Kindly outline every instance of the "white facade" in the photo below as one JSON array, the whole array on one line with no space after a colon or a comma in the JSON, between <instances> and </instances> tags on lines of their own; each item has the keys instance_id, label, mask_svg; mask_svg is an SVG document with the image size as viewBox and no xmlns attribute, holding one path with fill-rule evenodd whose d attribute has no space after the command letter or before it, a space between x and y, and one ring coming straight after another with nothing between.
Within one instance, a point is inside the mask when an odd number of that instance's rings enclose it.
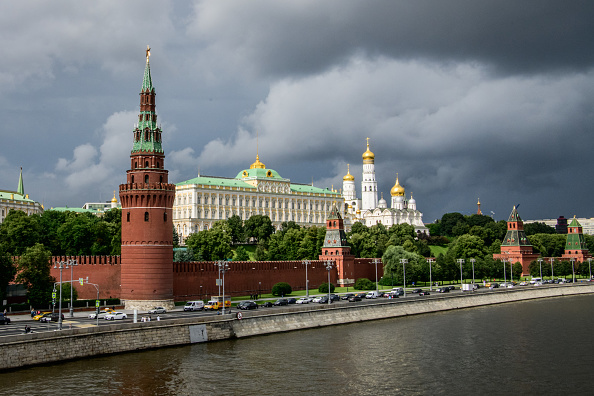
<instances>
[{"instance_id":1,"label":"white facade","mask_svg":"<svg viewBox=\"0 0 594 396\"><path fill-rule=\"evenodd\" d=\"M356 192L351 191L355 185L354 177L348 172L343 179L343 197L345 201L345 227L349 228L354 222L359 221L369 227L380 223L388 228L394 225L406 223L414 226L416 231L429 234L428 228L424 225L421 212L417 210L416 200L412 196L408 201L405 196L405 189L399 184L398 175L395 184L391 191L390 209L384 197L377 201L377 183L375 179L374 160L374 155L369 149L369 140L367 140L367 149L363 155L362 194L362 199L356 199Z\"/></svg>"},{"instance_id":2,"label":"white facade","mask_svg":"<svg viewBox=\"0 0 594 396\"><path fill-rule=\"evenodd\" d=\"M28 194L24 193L22 174L22 169L21 172L17 191L0 190L0 225L11 210L19 210L24 212L28 215L43 213L43 206L39 203L30 199Z\"/></svg>"},{"instance_id":3,"label":"white facade","mask_svg":"<svg viewBox=\"0 0 594 396\"><path fill-rule=\"evenodd\" d=\"M325 226L326 217L330 212L334 201L342 208L342 197L337 192L308 185L291 183L289 179L282 178L275 170L265 168L258 158L256 162L248 169L242 171L234 178L210 177L202 176L176 184L176 193L173 208L173 223L182 242L192 233L208 229L217 221L227 219L234 215L238 215L244 221L255 215L267 215L278 230L283 222L293 221L302 226Z\"/></svg>"}]
</instances>

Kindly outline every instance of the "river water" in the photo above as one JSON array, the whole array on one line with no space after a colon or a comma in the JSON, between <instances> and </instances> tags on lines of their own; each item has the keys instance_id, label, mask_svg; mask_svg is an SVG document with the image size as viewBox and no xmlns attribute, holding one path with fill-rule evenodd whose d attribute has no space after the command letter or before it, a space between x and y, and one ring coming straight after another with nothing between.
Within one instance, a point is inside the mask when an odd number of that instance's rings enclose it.
<instances>
[{"instance_id":1,"label":"river water","mask_svg":"<svg viewBox=\"0 0 594 396\"><path fill-rule=\"evenodd\" d=\"M22 395L36 394L97 395L117 394L130 395L289 395L299 394L322 395L396 395L459 394L464 393L498 395L576 395L593 393L592 375L594 368L594 295L546 299L314 329L234 340L95 358L24 369L0 374L3 393ZM5 347L2 353L11 353Z\"/></svg>"}]
</instances>

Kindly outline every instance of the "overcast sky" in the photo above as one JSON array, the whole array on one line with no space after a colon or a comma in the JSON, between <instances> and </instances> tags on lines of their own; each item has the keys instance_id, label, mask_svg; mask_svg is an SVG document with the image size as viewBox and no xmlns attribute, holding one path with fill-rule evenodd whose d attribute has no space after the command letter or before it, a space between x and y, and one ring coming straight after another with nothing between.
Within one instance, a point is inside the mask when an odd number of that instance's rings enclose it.
<instances>
[{"instance_id":1,"label":"overcast sky","mask_svg":"<svg viewBox=\"0 0 594 396\"><path fill-rule=\"evenodd\" d=\"M366 136L375 155L376 177L387 201L398 172L401 184L414 195L427 223L448 212L475 213L478 197L484 213L505 220L516 203L523 218L594 217L594 186L589 177L594 162L594 1L501 0L395 1L306 0L234 1L221 0L186 2L160 1L0 1L0 190L17 189L19 167L23 167L25 192L48 208L108 200L125 180L145 63L146 44L151 46L150 63L171 183L202 175L232 177L255 161L257 133L261 162L295 182L340 189L349 162L359 195Z\"/></svg>"}]
</instances>

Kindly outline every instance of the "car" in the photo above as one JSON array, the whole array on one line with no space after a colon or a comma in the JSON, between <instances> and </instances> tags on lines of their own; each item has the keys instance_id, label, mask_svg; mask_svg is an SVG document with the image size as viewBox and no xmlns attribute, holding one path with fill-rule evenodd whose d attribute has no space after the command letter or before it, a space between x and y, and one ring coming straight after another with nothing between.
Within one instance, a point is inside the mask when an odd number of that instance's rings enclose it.
<instances>
[{"instance_id":1,"label":"car","mask_svg":"<svg viewBox=\"0 0 594 396\"><path fill-rule=\"evenodd\" d=\"M242 310L246 310L257 309L258 307L257 303L256 303L253 301L243 301L238 304L237 303L237 308L241 309Z\"/></svg>"},{"instance_id":2,"label":"car","mask_svg":"<svg viewBox=\"0 0 594 396\"><path fill-rule=\"evenodd\" d=\"M416 289L414 289L410 292L413 294L417 294L422 292L422 289L418 288Z\"/></svg>"},{"instance_id":3,"label":"car","mask_svg":"<svg viewBox=\"0 0 594 396\"><path fill-rule=\"evenodd\" d=\"M353 302L362 301L361 297L358 296L360 295L352 295L348 300L349 302Z\"/></svg>"},{"instance_id":4,"label":"car","mask_svg":"<svg viewBox=\"0 0 594 396\"><path fill-rule=\"evenodd\" d=\"M358 293L357 296L362 299L364 299L366 297L366 293Z\"/></svg>"},{"instance_id":5,"label":"car","mask_svg":"<svg viewBox=\"0 0 594 396\"><path fill-rule=\"evenodd\" d=\"M270 308L268 307L273 307L273 303L269 301L264 302L261 306L263 307Z\"/></svg>"},{"instance_id":6,"label":"car","mask_svg":"<svg viewBox=\"0 0 594 396\"><path fill-rule=\"evenodd\" d=\"M125 313L121 312L113 312L109 314L108 313L105 317L105 320L122 320L127 318L127 316Z\"/></svg>"},{"instance_id":7,"label":"car","mask_svg":"<svg viewBox=\"0 0 594 396\"><path fill-rule=\"evenodd\" d=\"M520 286L524 286L528 285L528 282L524 281L523 280L520 284Z\"/></svg>"},{"instance_id":8,"label":"car","mask_svg":"<svg viewBox=\"0 0 594 396\"><path fill-rule=\"evenodd\" d=\"M321 298L319 302L321 304L328 304L329 298L328 300L328 296L325 296L321 297ZM331 299L330 302L331 303L332 303Z\"/></svg>"},{"instance_id":9,"label":"car","mask_svg":"<svg viewBox=\"0 0 594 396\"><path fill-rule=\"evenodd\" d=\"M419 293L419 296L426 296L430 295L430 292L428 291L423 291Z\"/></svg>"},{"instance_id":10,"label":"car","mask_svg":"<svg viewBox=\"0 0 594 396\"><path fill-rule=\"evenodd\" d=\"M1 323L5 325L10 324L11 321L10 318L2 313L0 313L0 323Z\"/></svg>"},{"instance_id":11,"label":"car","mask_svg":"<svg viewBox=\"0 0 594 396\"><path fill-rule=\"evenodd\" d=\"M352 293L348 293L344 295L340 298L343 300L348 300L355 295Z\"/></svg>"},{"instance_id":12,"label":"car","mask_svg":"<svg viewBox=\"0 0 594 396\"><path fill-rule=\"evenodd\" d=\"M314 298L313 298L312 302L315 303L319 303L320 301L323 297L324 296L318 296Z\"/></svg>"},{"instance_id":13,"label":"car","mask_svg":"<svg viewBox=\"0 0 594 396\"><path fill-rule=\"evenodd\" d=\"M41 317L42 317L47 314L51 314L51 312L49 311L45 311L33 316L33 319L37 321L39 321Z\"/></svg>"},{"instance_id":14,"label":"car","mask_svg":"<svg viewBox=\"0 0 594 396\"><path fill-rule=\"evenodd\" d=\"M185 304L184 309L184 311L202 311L204 308L204 303L201 299L197 301L189 301Z\"/></svg>"},{"instance_id":15,"label":"car","mask_svg":"<svg viewBox=\"0 0 594 396\"><path fill-rule=\"evenodd\" d=\"M147 312L150 314L165 314L167 312L165 308L163 307L155 307Z\"/></svg>"},{"instance_id":16,"label":"car","mask_svg":"<svg viewBox=\"0 0 594 396\"><path fill-rule=\"evenodd\" d=\"M60 315L58 312L53 312L55 313L49 313L43 316L38 320L41 322L43 322L48 323L52 321L57 322L59 321ZM61 319L64 320L64 314L61 314Z\"/></svg>"},{"instance_id":17,"label":"car","mask_svg":"<svg viewBox=\"0 0 594 396\"><path fill-rule=\"evenodd\" d=\"M436 292L441 293L443 293L450 292L450 291L449 287L441 287L436 289Z\"/></svg>"},{"instance_id":18,"label":"car","mask_svg":"<svg viewBox=\"0 0 594 396\"><path fill-rule=\"evenodd\" d=\"M288 303L289 304L295 304L297 300L294 298L289 298L287 299Z\"/></svg>"},{"instance_id":19,"label":"car","mask_svg":"<svg viewBox=\"0 0 594 396\"><path fill-rule=\"evenodd\" d=\"M98 313L94 312L88 315L88 318L91 319L95 319L99 318L100 319L104 319L106 315L114 312L116 312L110 309L108 310L101 311L97 314Z\"/></svg>"},{"instance_id":20,"label":"car","mask_svg":"<svg viewBox=\"0 0 594 396\"><path fill-rule=\"evenodd\" d=\"M451 292L451 290L456 290L457 288L456 286L450 285L451 286L447 286Z\"/></svg>"},{"instance_id":21,"label":"car","mask_svg":"<svg viewBox=\"0 0 594 396\"><path fill-rule=\"evenodd\" d=\"M283 306L288 305L288 300L283 298L279 299L274 303L274 306Z\"/></svg>"},{"instance_id":22,"label":"car","mask_svg":"<svg viewBox=\"0 0 594 396\"><path fill-rule=\"evenodd\" d=\"M340 296L335 294L331 294L330 298L332 302L336 301L340 301Z\"/></svg>"},{"instance_id":23,"label":"car","mask_svg":"<svg viewBox=\"0 0 594 396\"><path fill-rule=\"evenodd\" d=\"M296 302L296 304L308 304L310 301L311 300L307 297L303 297L299 298Z\"/></svg>"}]
</instances>

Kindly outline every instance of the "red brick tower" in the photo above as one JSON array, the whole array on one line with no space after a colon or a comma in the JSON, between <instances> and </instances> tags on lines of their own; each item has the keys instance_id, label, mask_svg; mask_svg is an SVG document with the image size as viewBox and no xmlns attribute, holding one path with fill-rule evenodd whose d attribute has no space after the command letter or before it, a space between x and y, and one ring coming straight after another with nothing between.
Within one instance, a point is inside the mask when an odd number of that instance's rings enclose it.
<instances>
[{"instance_id":1,"label":"red brick tower","mask_svg":"<svg viewBox=\"0 0 594 396\"><path fill-rule=\"evenodd\" d=\"M323 248L318 260L331 260L335 261L335 266L337 273L337 283L342 286L351 285L355 282L354 275L354 257L351 253L350 248L347 244L344 228L343 219L335 203L326 221L326 233Z\"/></svg>"},{"instance_id":2,"label":"red brick tower","mask_svg":"<svg viewBox=\"0 0 594 396\"><path fill-rule=\"evenodd\" d=\"M574 217L568 226L568 230L565 251L561 259L569 260L574 259L578 264L583 262L592 257L589 252L583 233L583 228L574 215Z\"/></svg>"},{"instance_id":3,"label":"red brick tower","mask_svg":"<svg viewBox=\"0 0 594 396\"><path fill-rule=\"evenodd\" d=\"M164 167L165 156L162 147L162 131L157 125L157 117L155 109L155 90L152 84L149 61L150 51L147 45L146 64L140 98L140 113L137 127L133 130L133 145L130 157L131 166L127 173L127 183L119 186L122 210L121 283L121 299L125 301L125 308L142 310L157 306L173 308L173 238L172 209L175 191L175 185L168 183L168 172Z\"/></svg>"}]
</instances>

